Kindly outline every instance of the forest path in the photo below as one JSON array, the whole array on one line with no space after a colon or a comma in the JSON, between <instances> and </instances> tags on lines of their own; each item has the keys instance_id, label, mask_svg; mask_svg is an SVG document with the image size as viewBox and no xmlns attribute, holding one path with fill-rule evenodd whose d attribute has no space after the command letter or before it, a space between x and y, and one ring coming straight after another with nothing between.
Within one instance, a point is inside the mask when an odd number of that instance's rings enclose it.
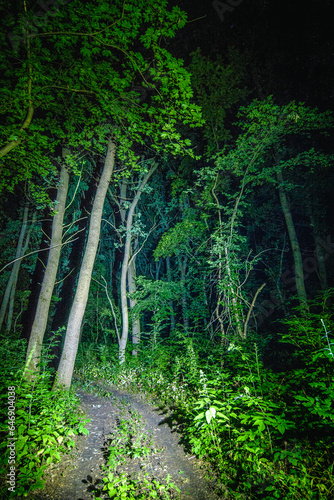
<instances>
[{"instance_id":1,"label":"forest path","mask_svg":"<svg viewBox=\"0 0 334 500\"><path fill-rule=\"evenodd\" d=\"M180 500L216 500L217 496L213 493L209 483L204 477L205 471L201 462L187 454L179 443L181 437L173 427L171 418L165 415L159 408L143 400L140 396L120 391L111 386L99 386L112 396L107 398L87 393L81 390L76 391L81 401L80 407L91 421L86 426L89 431L89 436L78 436L76 449L70 454L62 458L61 462L50 468L46 476L46 484L45 489L33 495L33 499L54 500L89 500L93 498L92 492L99 484L101 488L103 473L100 466L106 463L106 453L108 449L108 436L112 435L117 437L120 426L120 422L132 418L134 414L141 415L143 433L152 436L155 452L148 457L127 459L126 463L117 467L117 471L129 474L131 478L135 478L148 472L150 479L154 478L163 483L169 473L171 480L181 491Z\"/></svg>"}]
</instances>

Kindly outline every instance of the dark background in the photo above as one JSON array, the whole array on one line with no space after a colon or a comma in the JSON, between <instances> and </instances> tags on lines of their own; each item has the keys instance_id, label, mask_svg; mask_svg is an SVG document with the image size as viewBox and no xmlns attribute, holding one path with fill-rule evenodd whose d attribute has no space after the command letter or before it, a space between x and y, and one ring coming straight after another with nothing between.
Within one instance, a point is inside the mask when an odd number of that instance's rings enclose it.
<instances>
[{"instance_id":1,"label":"dark background","mask_svg":"<svg viewBox=\"0 0 334 500\"><path fill-rule=\"evenodd\" d=\"M287 101L291 99L301 100L311 105L326 109L333 108L334 69L333 64L334 58L333 31L334 9L331 0L298 1L276 0L243 0L230 12L224 12L223 4L228 5L228 0L216 3L211 1L191 0L173 0L170 5L177 5L188 13L188 23L173 42L173 52L187 61L191 52L200 46L203 54L211 57L227 55L229 47L237 48L240 52L249 56L249 76L253 83L254 98L261 91L266 95L274 93L276 100Z\"/></svg>"}]
</instances>

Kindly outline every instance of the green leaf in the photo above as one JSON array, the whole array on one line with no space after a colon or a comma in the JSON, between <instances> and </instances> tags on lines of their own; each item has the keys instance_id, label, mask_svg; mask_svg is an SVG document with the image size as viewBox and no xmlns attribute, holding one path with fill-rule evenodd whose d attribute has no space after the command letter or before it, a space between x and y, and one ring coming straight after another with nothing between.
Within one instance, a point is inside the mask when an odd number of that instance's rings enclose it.
<instances>
[{"instance_id":1,"label":"green leaf","mask_svg":"<svg viewBox=\"0 0 334 500\"><path fill-rule=\"evenodd\" d=\"M256 420L255 422L254 420L254 425L255 423L258 427L259 432L262 432L265 428L265 424L263 420Z\"/></svg>"},{"instance_id":2,"label":"green leaf","mask_svg":"<svg viewBox=\"0 0 334 500\"><path fill-rule=\"evenodd\" d=\"M204 412L202 412L198 414L194 419L195 420L199 420L204 418Z\"/></svg>"},{"instance_id":3,"label":"green leaf","mask_svg":"<svg viewBox=\"0 0 334 500\"><path fill-rule=\"evenodd\" d=\"M277 428L281 434L285 434L284 433L286 429L286 426L285 428L284 423L283 425L282 423L278 425Z\"/></svg>"}]
</instances>

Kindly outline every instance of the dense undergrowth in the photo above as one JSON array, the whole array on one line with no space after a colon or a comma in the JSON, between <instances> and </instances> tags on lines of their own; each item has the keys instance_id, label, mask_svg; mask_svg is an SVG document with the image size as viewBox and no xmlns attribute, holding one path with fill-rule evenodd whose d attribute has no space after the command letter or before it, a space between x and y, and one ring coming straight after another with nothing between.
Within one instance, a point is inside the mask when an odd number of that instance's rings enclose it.
<instances>
[{"instance_id":1,"label":"dense undergrowth","mask_svg":"<svg viewBox=\"0 0 334 500\"><path fill-rule=\"evenodd\" d=\"M144 345L137 359L128 358L125 366L121 367L110 361L116 358L116 352L105 345L82 344L75 371L87 387L97 379L103 379L118 386L148 394L174 413L172 418L178 422L184 444L193 453L209 462L217 481L217 491L222 498L241 499L271 499L276 498L308 500L334 498L333 458L334 454L333 432L334 422L334 349L331 340L332 317L324 299L310 304L309 310L296 310L285 323L281 340L295 347L289 368L277 373L263 366L263 354L253 342L214 346L198 337L175 333L174 338ZM108 485L116 478L109 476Z\"/></svg>"},{"instance_id":2,"label":"dense undergrowth","mask_svg":"<svg viewBox=\"0 0 334 500\"><path fill-rule=\"evenodd\" d=\"M42 364L40 376L30 383L22 377L25 357L26 345L22 340L17 340L2 338L0 344L0 362L1 366L0 385L0 413L5 417L0 424L1 445L0 466L0 499L13 498L17 499L29 497L32 492L43 487L45 470L52 463L59 461L62 455L72 449L75 444L74 435L81 433L86 433L85 425L87 421L81 416L78 409L79 399L70 391L51 391L52 384L50 371L47 369L46 362Z\"/></svg>"}]
</instances>

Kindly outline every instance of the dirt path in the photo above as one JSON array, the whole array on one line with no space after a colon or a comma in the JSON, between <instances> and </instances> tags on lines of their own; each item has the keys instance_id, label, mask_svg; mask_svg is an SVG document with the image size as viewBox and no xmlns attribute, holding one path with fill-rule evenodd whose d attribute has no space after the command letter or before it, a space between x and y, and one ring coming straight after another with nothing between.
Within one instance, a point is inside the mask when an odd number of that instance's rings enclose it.
<instances>
[{"instance_id":1,"label":"dirt path","mask_svg":"<svg viewBox=\"0 0 334 500\"><path fill-rule=\"evenodd\" d=\"M143 402L139 396L119 391L110 387L104 387L113 396L106 398L78 391L81 401L81 407L91 421L87 426L90 435L78 437L76 449L49 470L46 479L46 486L44 490L36 494L31 498L47 500L89 500L93 499L92 490L102 483L103 473L100 468L106 461L106 455L108 448L108 436L112 434L117 436L117 430L120 420L131 416L135 411L141 415L145 433L152 436L155 452L144 460L140 458L133 458L117 468L118 472L124 472L135 478L148 472L150 478L154 478L162 482L169 474L173 483L181 490L180 499L185 500L214 500L218 498L212 491L208 482L204 477L205 471L200 462L194 457L187 455L179 444L180 436L174 429L170 419L157 408L147 402Z\"/></svg>"}]
</instances>

